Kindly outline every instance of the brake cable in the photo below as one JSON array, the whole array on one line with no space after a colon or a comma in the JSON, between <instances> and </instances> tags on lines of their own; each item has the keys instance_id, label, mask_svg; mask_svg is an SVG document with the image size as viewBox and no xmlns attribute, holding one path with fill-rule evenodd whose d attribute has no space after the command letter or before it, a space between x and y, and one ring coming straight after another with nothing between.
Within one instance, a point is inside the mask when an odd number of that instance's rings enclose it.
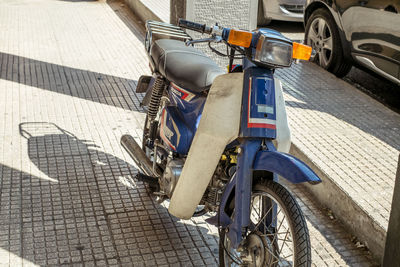
<instances>
[{"instance_id":1,"label":"brake cable","mask_svg":"<svg viewBox=\"0 0 400 267\"><path fill-rule=\"evenodd\" d=\"M223 248L225 252L234 263L240 266L243 263L238 262L236 258L229 252L225 246L224 241L223 239L222 241L220 241ZM218 234L221 238L222 228L220 224L220 219L221 205L219 205L218 207L217 220L217 224ZM225 239L226 237L226 232L224 235ZM226 188L225 186L224 193L225 193Z\"/></svg>"},{"instance_id":2,"label":"brake cable","mask_svg":"<svg viewBox=\"0 0 400 267\"><path fill-rule=\"evenodd\" d=\"M227 50L227 54L225 54L219 51L215 48L211 46L211 42L209 42L208 45L211 50L219 56L232 58L235 59L242 59L244 58L243 51L242 51L239 49L233 46L228 46L228 45L226 46L228 50L228 47L230 47L236 50L237 51L238 51L243 55L239 56L234 56L232 57L230 56L228 51Z\"/></svg>"}]
</instances>

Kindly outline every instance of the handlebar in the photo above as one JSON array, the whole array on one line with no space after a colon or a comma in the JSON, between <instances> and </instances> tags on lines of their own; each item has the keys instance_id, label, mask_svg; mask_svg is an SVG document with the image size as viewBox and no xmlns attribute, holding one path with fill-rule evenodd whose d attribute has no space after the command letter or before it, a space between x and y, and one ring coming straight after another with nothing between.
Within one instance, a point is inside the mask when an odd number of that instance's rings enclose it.
<instances>
[{"instance_id":1,"label":"handlebar","mask_svg":"<svg viewBox=\"0 0 400 267\"><path fill-rule=\"evenodd\" d=\"M188 29L202 33L212 34L212 28L209 27L205 24L201 24L183 19L179 19L178 23L178 27L179 26L183 28Z\"/></svg>"},{"instance_id":2,"label":"handlebar","mask_svg":"<svg viewBox=\"0 0 400 267\"><path fill-rule=\"evenodd\" d=\"M245 49L258 47L260 40L262 40L261 46L264 47L264 40L269 38L270 34L272 39L281 40L291 47L292 53L291 57L294 59L310 60L310 56L315 56L312 51L311 47L309 46L294 42L284 36L279 32L262 29L255 31L247 31L220 27L217 23L214 27L209 27L204 24L194 22L183 19L178 19L178 26L182 28L188 29L202 33L206 33L211 35L211 38L206 38L186 41L186 45L192 45L196 43L208 42L211 50L219 55L234 58L235 51L237 51L243 56L249 57L254 51L248 50L249 54ZM212 41L214 43L224 42L227 46L231 48L231 52L226 54L226 55L220 52L211 46ZM283 64L278 64L267 65L271 63L260 61L260 64L268 67L287 66ZM274 50L263 49L263 52L273 56ZM271 47L274 45L272 41L270 45ZM255 56L250 60L255 60ZM288 66L291 64L291 59ZM262 36L264 39L260 39Z\"/></svg>"}]
</instances>

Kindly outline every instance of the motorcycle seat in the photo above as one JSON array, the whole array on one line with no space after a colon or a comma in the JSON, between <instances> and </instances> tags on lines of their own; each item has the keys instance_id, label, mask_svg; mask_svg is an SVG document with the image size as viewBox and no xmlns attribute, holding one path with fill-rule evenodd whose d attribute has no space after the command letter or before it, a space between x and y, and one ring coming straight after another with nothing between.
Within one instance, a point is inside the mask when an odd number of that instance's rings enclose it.
<instances>
[{"instance_id":1,"label":"motorcycle seat","mask_svg":"<svg viewBox=\"0 0 400 267\"><path fill-rule=\"evenodd\" d=\"M225 73L215 62L200 51L190 46L186 46L184 42L170 39L159 39L154 42L151 48L151 56L155 64L155 68L165 77L179 86L195 93L199 93L209 89L213 81L217 76Z\"/></svg>"}]
</instances>

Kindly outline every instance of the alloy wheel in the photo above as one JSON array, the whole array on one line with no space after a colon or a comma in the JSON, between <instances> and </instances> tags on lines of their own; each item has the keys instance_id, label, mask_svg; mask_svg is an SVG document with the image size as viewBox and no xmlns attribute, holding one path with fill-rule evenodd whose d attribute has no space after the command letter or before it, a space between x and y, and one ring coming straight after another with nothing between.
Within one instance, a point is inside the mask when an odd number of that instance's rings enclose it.
<instances>
[{"instance_id":1,"label":"alloy wheel","mask_svg":"<svg viewBox=\"0 0 400 267\"><path fill-rule=\"evenodd\" d=\"M323 18L319 17L313 20L309 29L307 37L307 44L311 45L317 54L315 58L318 61L319 65L325 68L331 63L332 59L333 44L332 31L330 27L326 21Z\"/></svg>"}]
</instances>

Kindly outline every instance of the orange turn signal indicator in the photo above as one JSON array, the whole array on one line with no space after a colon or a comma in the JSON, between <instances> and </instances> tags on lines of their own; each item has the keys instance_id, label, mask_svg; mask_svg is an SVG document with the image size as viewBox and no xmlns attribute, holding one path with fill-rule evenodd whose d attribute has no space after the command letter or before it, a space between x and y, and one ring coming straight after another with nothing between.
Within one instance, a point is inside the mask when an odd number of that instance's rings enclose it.
<instances>
[{"instance_id":1,"label":"orange turn signal indicator","mask_svg":"<svg viewBox=\"0 0 400 267\"><path fill-rule=\"evenodd\" d=\"M245 47L246 48L250 47L252 38L252 33L247 31L237 30L231 29L229 33L228 42L230 44L237 46Z\"/></svg>"},{"instance_id":2,"label":"orange turn signal indicator","mask_svg":"<svg viewBox=\"0 0 400 267\"><path fill-rule=\"evenodd\" d=\"M291 56L295 59L305 60L309 60L311 56L312 51L312 47L302 44L294 42L293 43L293 56Z\"/></svg>"}]
</instances>

